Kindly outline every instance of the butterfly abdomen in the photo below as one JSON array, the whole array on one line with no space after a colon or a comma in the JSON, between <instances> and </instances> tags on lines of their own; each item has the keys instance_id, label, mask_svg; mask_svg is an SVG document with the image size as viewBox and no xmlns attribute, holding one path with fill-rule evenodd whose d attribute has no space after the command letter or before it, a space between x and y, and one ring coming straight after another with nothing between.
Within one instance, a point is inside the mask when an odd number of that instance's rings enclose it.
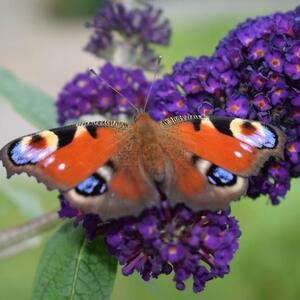
<instances>
[{"instance_id":1,"label":"butterfly abdomen","mask_svg":"<svg viewBox=\"0 0 300 300\"><path fill-rule=\"evenodd\" d=\"M151 144L146 144L141 147L141 151L140 156L139 158L145 170L156 183L161 183L163 182L165 178L166 162L165 154L162 149L158 143L149 143Z\"/></svg>"}]
</instances>

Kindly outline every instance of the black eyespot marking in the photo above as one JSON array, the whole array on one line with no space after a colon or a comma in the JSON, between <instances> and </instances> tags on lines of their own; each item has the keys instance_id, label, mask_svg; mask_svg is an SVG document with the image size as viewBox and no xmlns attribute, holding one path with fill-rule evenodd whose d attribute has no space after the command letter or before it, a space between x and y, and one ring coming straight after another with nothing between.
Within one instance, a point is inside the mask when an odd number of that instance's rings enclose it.
<instances>
[{"instance_id":1,"label":"black eyespot marking","mask_svg":"<svg viewBox=\"0 0 300 300\"><path fill-rule=\"evenodd\" d=\"M117 169L114 163L112 162L114 161L109 160L104 164L107 166L111 168L114 173Z\"/></svg>"},{"instance_id":2,"label":"black eyespot marking","mask_svg":"<svg viewBox=\"0 0 300 300\"><path fill-rule=\"evenodd\" d=\"M230 125L231 121L235 118L225 117L212 117L214 116L210 117L210 120L218 131L224 134L231 136L233 136L233 134L231 130L230 129Z\"/></svg>"},{"instance_id":3,"label":"black eyespot marking","mask_svg":"<svg viewBox=\"0 0 300 300\"><path fill-rule=\"evenodd\" d=\"M93 125L87 125L86 128L88 132L90 135L91 136L94 138L98 137L97 136L97 127Z\"/></svg>"},{"instance_id":4,"label":"black eyespot marking","mask_svg":"<svg viewBox=\"0 0 300 300\"><path fill-rule=\"evenodd\" d=\"M52 129L51 131L57 135L58 139L58 148L63 147L71 143L73 139L77 129L77 126L75 125L71 125L66 128L62 128Z\"/></svg>"},{"instance_id":5,"label":"black eyespot marking","mask_svg":"<svg viewBox=\"0 0 300 300\"><path fill-rule=\"evenodd\" d=\"M192 164L195 165L200 158L200 157L194 154L193 153L191 160Z\"/></svg>"},{"instance_id":6,"label":"black eyespot marking","mask_svg":"<svg viewBox=\"0 0 300 300\"><path fill-rule=\"evenodd\" d=\"M84 196L95 196L104 194L108 189L108 186L106 181L103 177L96 173L95 173L86 179L75 188L76 192Z\"/></svg>"},{"instance_id":7,"label":"black eyespot marking","mask_svg":"<svg viewBox=\"0 0 300 300\"><path fill-rule=\"evenodd\" d=\"M250 122L249 121L245 121L242 125L244 128L251 129L255 129L256 130L255 126Z\"/></svg>"},{"instance_id":8,"label":"black eyespot marking","mask_svg":"<svg viewBox=\"0 0 300 300\"><path fill-rule=\"evenodd\" d=\"M230 186L234 185L237 181L237 176L234 174L215 165L212 165L208 170L206 175L210 184L217 186Z\"/></svg>"},{"instance_id":9,"label":"black eyespot marking","mask_svg":"<svg viewBox=\"0 0 300 300\"><path fill-rule=\"evenodd\" d=\"M42 150L47 148L47 140L45 138L38 134L34 134L31 138L28 144L28 145L34 149L42 151Z\"/></svg>"},{"instance_id":10,"label":"black eyespot marking","mask_svg":"<svg viewBox=\"0 0 300 300\"><path fill-rule=\"evenodd\" d=\"M34 144L40 142L44 139L41 135L37 134L34 134L31 138L30 144Z\"/></svg>"},{"instance_id":11,"label":"black eyespot marking","mask_svg":"<svg viewBox=\"0 0 300 300\"><path fill-rule=\"evenodd\" d=\"M194 126L195 131L200 131L201 121L201 119L196 119L192 120L193 128Z\"/></svg>"}]
</instances>

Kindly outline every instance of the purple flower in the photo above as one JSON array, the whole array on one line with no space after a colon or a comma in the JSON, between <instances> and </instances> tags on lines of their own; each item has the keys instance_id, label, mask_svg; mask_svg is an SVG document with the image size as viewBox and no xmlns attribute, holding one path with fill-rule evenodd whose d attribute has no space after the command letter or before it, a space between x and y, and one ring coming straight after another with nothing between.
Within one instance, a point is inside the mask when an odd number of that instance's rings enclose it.
<instances>
[{"instance_id":1,"label":"purple flower","mask_svg":"<svg viewBox=\"0 0 300 300\"><path fill-rule=\"evenodd\" d=\"M87 114L103 114L110 112L113 114L125 113L132 115L132 110L128 103L127 98L138 106L142 107L150 87L142 71L138 69L134 69L130 70L118 67L115 67L108 63L101 68L99 78L87 71L76 75L73 80L66 84L60 93L56 103L58 111L58 121L61 125L69 119L77 119L81 116ZM107 82L125 97L119 95L108 86L105 82Z\"/></svg>"},{"instance_id":2,"label":"purple flower","mask_svg":"<svg viewBox=\"0 0 300 300\"><path fill-rule=\"evenodd\" d=\"M299 60L292 63L287 63L285 66L285 73L293 79L295 80L299 80L300 78L300 59L297 59Z\"/></svg>"},{"instance_id":3,"label":"purple flower","mask_svg":"<svg viewBox=\"0 0 300 300\"><path fill-rule=\"evenodd\" d=\"M227 111L231 114L237 117L244 118L246 118L248 115L250 109L249 104L249 100L245 97L241 95L238 95L231 98L227 99Z\"/></svg>"},{"instance_id":4,"label":"purple flower","mask_svg":"<svg viewBox=\"0 0 300 300\"><path fill-rule=\"evenodd\" d=\"M99 57L109 60L113 58L117 51L122 51L120 55L123 65L133 63L136 65L152 69L155 65L155 56L151 45L168 45L171 33L169 22L167 19L162 19L162 10L154 8L150 4L142 8L128 9L123 3L118 3L108 0L95 17L93 21L87 24L88 28L93 30L93 34L85 48L85 50Z\"/></svg>"},{"instance_id":5,"label":"purple flower","mask_svg":"<svg viewBox=\"0 0 300 300\"><path fill-rule=\"evenodd\" d=\"M290 159L291 162L295 164L299 164L300 162L300 141L298 140L294 140L296 141L290 142L287 145L287 154Z\"/></svg>"},{"instance_id":6,"label":"purple flower","mask_svg":"<svg viewBox=\"0 0 300 300\"><path fill-rule=\"evenodd\" d=\"M282 72L283 68L283 60L281 54L278 52L274 52L272 53L268 53L266 56L266 60L272 70L279 72Z\"/></svg>"},{"instance_id":7,"label":"purple flower","mask_svg":"<svg viewBox=\"0 0 300 300\"><path fill-rule=\"evenodd\" d=\"M253 103L257 109L257 110L262 111L267 111L271 109L272 107L270 103L270 100L263 95L262 94L258 94L254 99Z\"/></svg>"},{"instance_id":8,"label":"purple flower","mask_svg":"<svg viewBox=\"0 0 300 300\"><path fill-rule=\"evenodd\" d=\"M285 56L287 60L287 61L291 62L295 62L295 63L299 62L300 56L300 42L297 42L290 47Z\"/></svg>"},{"instance_id":9,"label":"purple flower","mask_svg":"<svg viewBox=\"0 0 300 300\"><path fill-rule=\"evenodd\" d=\"M300 57L300 6L293 11L249 19L230 32L219 44L212 57L188 58L174 65L173 72L154 86L154 91L150 103L150 112L159 103L166 103L168 95L179 92L188 109L190 114L200 113L202 115L212 114L222 116L228 115L270 123L281 128L293 143L300 141L300 134L295 133L300 123L300 102L299 97ZM267 162L259 175L250 179L248 194L252 199L262 195L269 195L273 204L278 204L289 188L290 177L298 177L300 168L295 162L298 156L298 150L294 151L291 145L291 153L286 145L285 163L286 173L281 172L278 176L271 176L272 161ZM191 89L190 84L196 80L199 84L196 89ZM165 87L164 94L158 93L161 86ZM279 180L284 179L284 184ZM166 106L162 105L162 109Z\"/></svg>"},{"instance_id":10,"label":"purple flower","mask_svg":"<svg viewBox=\"0 0 300 300\"><path fill-rule=\"evenodd\" d=\"M258 40L256 44L251 47L250 50L249 58L254 60L258 60L264 57L266 54L268 50L268 46L264 40Z\"/></svg>"},{"instance_id":11,"label":"purple flower","mask_svg":"<svg viewBox=\"0 0 300 300\"><path fill-rule=\"evenodd\" d=\"M229 264L238 248L237 240L241 234L236 220L226 212L194 212L182 205L178 205L174 208L170 207L166 200L162 200L160 207L145 210L139 217L127 217L112 221L103 225L98 216L90 214L83 216L77 210L77 214L68 214L66 200L62 198L63 207L60 212L60 216L73 217L77 220L83 220L83 225L90 239L105 232L109 252L123 265L122 272L126 277L135 271L139 272L144 280L158 277L162 274L169 274L173 271L177 289L182 290L186 287L184 283L191 276L194 282L193 290L199 293L205 286L206 282L214 278L222 277L229 272Z\"/></svg>"},{"instance_id":12,"label":"purple flower","mask_svg":"<svg viewBox=\"0 0 300 300\"><path fill-rule=\"evenodd\" d=\"M209 102L203 102L198 108L198 114L202 116L202 117L206 117L210 115L214 110L214 109L213 105Z\"/></svg>"}]
</instances>

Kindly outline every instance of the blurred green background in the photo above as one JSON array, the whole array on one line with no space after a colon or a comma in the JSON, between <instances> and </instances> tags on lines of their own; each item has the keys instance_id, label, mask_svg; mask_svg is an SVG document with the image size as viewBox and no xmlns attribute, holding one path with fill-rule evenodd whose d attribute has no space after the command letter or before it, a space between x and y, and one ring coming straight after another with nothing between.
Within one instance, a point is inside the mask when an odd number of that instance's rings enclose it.
<instances>
[{"instance_id":1,"label":"blurred green background","mask_svg":"<svg viewBox=\"0 0 300 300\"><path fill-rule=\"evenodd\" d=\"M232 300L241 299L248 300L283 299L292 300L300 299L300 201L299 197L300 191L299 180L293 180L291 190L279 207L272 207L267 199L263 198L252 201L246 198L232 205L232 214L238 219L243 233L240 239L240 248L233 260L230 274L225 277L208 283L205 291L199 295L193 294L190 283L185 292L177 292L170 276L162 276L158 279L145 283L136 275L127 278L118 273L112 299L178 299L219 299ZM46 1L28 0L20 2L13 0L0 0L0 64L12 70L20 77L55 96L61 88L76 72L83 71L88 67L97 65L98 61L81 51L89 36L83 25L89 18L78 13L78 9L72 6L72 1L67 1L59 8L59 1ZM249 3L245 1L189 1L162 1L161 3L172 22L173 34L171 45L168 49L158 49L168 71L173 63L190 55L211 54L218 41L231 29L247 17L271 13L277 10L287 10L295 7L298 1L253 1ZM45 188L24 176L13 177L9 182L5 177L5 169L0 167L0 230L14 226L58 207L56 192L47 192ZM45 241L52 232L30 241L32 247L28 250L0 262L0 299L29 299L36 269ZM28 133L34 129L11 110L7 105L0 101L0 146L19 135ZM86 6L81 12L88 13L89 9ZM66 2L70 6L70 10L66 9ZM91 1L92 8L95 1ZM89 1L84 1L85 6Z\"/></svg>"}]
</instances>

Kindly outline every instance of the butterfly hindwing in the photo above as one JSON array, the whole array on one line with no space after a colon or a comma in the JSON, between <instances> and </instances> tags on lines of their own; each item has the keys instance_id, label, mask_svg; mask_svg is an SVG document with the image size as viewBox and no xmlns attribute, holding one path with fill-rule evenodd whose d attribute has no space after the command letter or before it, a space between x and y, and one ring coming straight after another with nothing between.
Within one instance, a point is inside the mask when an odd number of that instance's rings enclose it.
<instances>
[{"instance_id":1,"label":"butterfly hindwing","mask_svg":"<svg viewBox=\"0 0 300 300\"><path fill-rule=\"evenodd\" d=\"M173 204L180 203L184 203L191 208L196 210L217 209L227 209L230 202L237 199L246 192L248 184L248 179L237 175L215 165L210 162L195 155L189 152L185 152L181 151L173 151L169 153L169 155L173 169L167 176L171 182L170 184L162 186L164 192Z\"/></svg>"},{"instance_id":2,"label":"butterfly hindwing","mask_svg":"<svg viewBox=\"0 0 300 300\"><path fill-rule=\"evenodd\" d=\"M74 208L76 207L84 211L97 214L104 220L120 217L126 215L138 215L144 209L148 207L153 207L159 205L160 196L155 186L143 169L140 168L135 156L131 156L129 161L124 161L121 157L121 161L116 157L112 157L112 161L99 168L98 170L74 188L64 193L64 195ZM134 148L132 153L135 153Z\"/></svg>"}]
</instances>

